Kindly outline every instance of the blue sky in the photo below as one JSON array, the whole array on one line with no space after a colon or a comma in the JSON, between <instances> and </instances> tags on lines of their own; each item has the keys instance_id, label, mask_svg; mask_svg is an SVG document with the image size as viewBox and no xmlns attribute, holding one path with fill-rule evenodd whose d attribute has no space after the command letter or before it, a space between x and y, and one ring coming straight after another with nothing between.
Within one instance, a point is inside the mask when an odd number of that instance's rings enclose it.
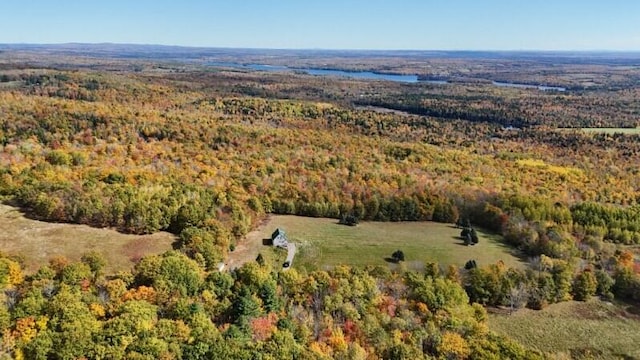
<instances>
[{"instance_id":1,"label":"blue sky","mask_svg":"<svg viewBox=\"0 0 640 360\"><path fill-rule=\"evenodd\" d=\"M96 43L102 42L220 47L366 49L507 50L640 50L640 0L336 0L311 1L297 0L181 0L0 0L0 43L62 43L73 42Z\"/></svg>"}]
</instances>

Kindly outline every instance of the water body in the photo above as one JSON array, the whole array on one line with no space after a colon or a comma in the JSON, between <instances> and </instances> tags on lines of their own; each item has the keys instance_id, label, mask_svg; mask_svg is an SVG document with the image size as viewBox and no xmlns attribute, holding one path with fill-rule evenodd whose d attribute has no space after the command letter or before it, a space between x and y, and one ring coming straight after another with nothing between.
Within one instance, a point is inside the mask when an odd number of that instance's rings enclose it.
<instances>
[{"instance_id":1,"label":"water body","mask_svg":"<svg viewBox=\"0 0 640 360\"><path fill-rule=\"evenodd\" d=\"M257 64L244 64L229 62L211 62L206 64L210 66L237 68L259 71L267 71L271 72L280 71L294 71L316 76L339 76L357 79L374 80L382 80L406 83L426 83L440 85L446 85L451 83L445 80L419 80L417 75L407 75L385 74L367 71L351 71L335 70L312 68L293 68L285 66ZM564 92L567 88L550 86L541 86L523 84L500 82L493 81L492 85L503 87L509 87L529 89L536 89L544 91L559 91Z\"/></svg>"},{"instance_id":2,"label":"water body","mask_svg":"<svg viewBox=\"0 0 640 360\"><path fill-rule=\"evenodd\" d=\"M312 69L295 69L311 75L322 76L338 76L358 79L362 79L383 80L407 83L418 83L418 75L405 75L383 74L365 71L360 72L350 72L338 70Z\"/></svg>"},{"instance_id":3,"label":"water body","mask_svg":"<svg viewBox=\"0 0 640 360\"><path fill-rule=\"evenodd\" d=\"M378 80L382 80L407 83L418 83L418 75L406 75L384 74L365 71L349 71L309 68L294 68L283 66L277 66L258 64L241 64L229 62L212 62L207 65L214 66L237 68L261 71L294 71L316 76L339 76L357 79Z\"/></svg>"}]
</instances>

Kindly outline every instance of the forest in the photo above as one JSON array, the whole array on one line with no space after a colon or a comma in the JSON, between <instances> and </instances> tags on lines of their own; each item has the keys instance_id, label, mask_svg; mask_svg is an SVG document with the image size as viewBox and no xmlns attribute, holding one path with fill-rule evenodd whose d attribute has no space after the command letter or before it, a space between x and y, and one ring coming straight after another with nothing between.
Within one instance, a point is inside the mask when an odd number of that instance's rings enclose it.
<instances>
[{"instance_id":1,"label":"forest","mask_svg":"<svg viewBox=\"0 0 640 360\"><path fill-rule=\"evenodd\" d=\"M103 255L87 252L78 263L58 256L32 273L26 271L20 254L0 254L0 359L543 359L554 355L527 348L492 331L487 324L487 308L543 309L553 303L597 297L629 304L640 303L640 134L584 132L582 128L634 128L640 126L639 86L623 82L621 74L636 76L638 70L627 63L562 64L552 83L568 87L566 92L496 87L481 81L460 79L447 85L424 83L409 84L315 76L293 72L266 72L221 68L191 61L83 57L75 62L66 54L43 54L23 50L21 62L0 53L0 199L39 220L113 228L125 233L148 234L166 230L178 237L172 251L142 258L131 270L105 274ZM284 272L269 261L252 262L232 271L218 271L217 266L269 213L340 219L346 215L362 221L406 221L467 222L500 235L528 261L526 268L509 268L502 263L444 267L429 262L422 272L374 267L338 266L329 270ZM499 59L420 59L448 71L476 62L484 69L472 76L512 81L519 59L508 60L512 73L487 73ZM394 57L392 73L415 73L416 59ZM353 58L326 57L332 68L354 70ZM515 80L540 83L534 72L546 66L541 62ZM357 59L365 69L378 70L383 58ZM586 86L576 73L590 75L599 86ZM293 65L309 64L299 57Z\"/></svg>"}]
</instances>

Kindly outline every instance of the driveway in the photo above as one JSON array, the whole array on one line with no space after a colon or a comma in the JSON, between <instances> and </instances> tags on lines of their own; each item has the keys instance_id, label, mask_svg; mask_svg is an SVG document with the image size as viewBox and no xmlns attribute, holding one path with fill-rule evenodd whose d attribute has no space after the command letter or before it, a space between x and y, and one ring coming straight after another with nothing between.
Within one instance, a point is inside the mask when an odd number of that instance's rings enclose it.
<instances>
[{"instance_id":1,"label":"driveway","mask_svg":"<svg viewBox=\"0 0 640 360\"><path fill-rule=\"evenodd\" d=\"M287 255L286 262L289 262L289 267L284 268L284 270L287 270L291 268L296 251L296 244L294 243L289 242L287 248Z\"/></svg>"}]
</instances>

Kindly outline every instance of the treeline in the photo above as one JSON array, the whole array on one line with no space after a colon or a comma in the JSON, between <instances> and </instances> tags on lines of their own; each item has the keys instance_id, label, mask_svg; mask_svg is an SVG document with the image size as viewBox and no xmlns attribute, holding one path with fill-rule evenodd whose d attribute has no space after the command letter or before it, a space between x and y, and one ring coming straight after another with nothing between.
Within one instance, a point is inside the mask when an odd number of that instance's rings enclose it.
<instances>
[{"instance_id":1,"label":"treeline","mask_svg":"<svg viewBox=\"0 0 640 360\"><path fill-rule=\"evenodd\" d=\"M640 244L640 207L636 205L631 207L615 207L591 202L575 204L571 209L573 219L575 224L579 226L581 231L590 236L603 240L627 245L634 244Z\"/></svg>"},{"instance_id":2,"label":"treeline","mask_svg":"<svg viewBox=\"0 0 640 360\"><path fill-rule=\"evenodd\" d=\"M585 300L596 294L606 299L618 298L634 302L640 301L640 283L639 268L631 249L608 246L602 242L620 242L612 234L625 234L633 239L638 233L634 226L637 221L637 207L619 208L592 203L580 203L569 208L557 203L553 204L535 199L516 195L503 198L498 197L485 203L483 211L467 212L462 214L478 223L500 232L506 241L530 257L531 267L525 271L505 267L501 264L485 266L481 268L471 265L465 281L467 293L472 301L484 304L508 306L515 308L526 306L538 310L549 304L570 299Z\"/></svg>"},{"instance_id":3,"label":"treeline","mask_svg":"<svg viewBox=\"0 0 640 360\"><path fill-rule=\"evenodd\" d=\"M169 230L178 233L188 226L200 226L219 217L222 212L233 216L235 211L246 208L225 194L215 193L213 190L175 182L162 185L135 185L124 183L124 179L112 173L98 181L94 179L85 179L84 187L78 187L68 184L49 184L45 183L31 184L15 190L13 199L20 207L31 209L30 213L43 219L74 223L82 223L98 227L113 227L125 233L145 234ZM10 194L11 189L3 189Z\"/></svg>"},{"instance_id":4,"label":"treeline","mask_svg":"<svg viewBox=\"0 0 640 360\"><path fill-rule=\"evenodd\" d=\"M358 269L339 267L330 272L320 271L304 275L292 270L277 273L267 264L250 263L232 272L208 272L195 261L179 253L169 252L162 255L143 258L133 271L106 278L101 272L105 263L97 253L86 254L77 264L58 257L29 277L22 274L19 263L4 256L0 258L0 331L3 335L0 356L21 359L65 359L72 358L99 359L256 359L365 359L369 358L402 359L470 359L479 358L542 359L542 354L524 349L520 346L487 330L487 313L481 306L472 305L460 284L446 276L411 273L397 274L382 268Z\"/></svg>"},{"instance_id":5,"label":"treeline","mask_svg":"<svg viewBox=\"0 0 640 360\"><path fill-rule=\"evenodd\" d=\"M615 297L635 302L640 301L640 278L634 274L633 263L633 255L629 252L618 252L607 260L607 268L586 267L581 269L576 267L573 260L554 259L544 255L532 259L532 267L524 271L512 268L507 268L501 263L471 268L464 276L465 289L471 301L493 306L503 306L515 310L525 306L534 309L541 309L550 304L565 301L572 299L581 301L585 301L596 295L609 300Z\"/></svg>"},{"instance_id":6,"label":"treeline","mask_svg":"<svg viewBox=\"0 0 640 360\"><path fill-rule=\"evenodd\" d=\"M626 90L616 92L582 93L578 97L571 94L549 94L532 90L519 90L491 89L492 85L478 86L453 86L449 89L416 88L388 95L368 94L352 100L356 105L373 106L407 112L413 114L449 119L461 119L473 122L485 122L520 128L541 125L551 128L566 127L574 128L613 127L633 128L638 126L637 110L635 106L628 107L626 102L631 100L633 93ZM563 123L557 122L560 117Z\"/></svg>"},{"instance_id":7,"label":"treeline","mask_svg":"<svg viewBox=\"0 0 640 360\"><path fill-rule=\"evenodd\" d=\"M376 195L366 198L362 198L346 203L320 203L316 202L310 203L300 201L284 200L271 200L272 207L271 212L278 214L288 214L312 217L326 217L339 219L342 215L349 214L360 220L385 221L433 221L449 223L453 223L458 220L459 214L455 205L446 197L427 193L418 193L411 196L401 197L384 197Z\"/></svg>"},{"instance_id":8,"label":"treeline","mask_svg":"<svg viewBox=\"0 0 640 360\"><path fill-rule=\"evenodd\" d=\"M640 156L640 144L639 146L640 135L636 134L624 134L620 132L611 134L604 132L600 133L596 132L589 134L576 129L572 131L568 129L556 130L544 127L523 132L502 132L496 136L506 140L526 142L533 142L547 146L551 146L558 149L563 149L569 158L573 158L584 152L589 151L601 156L608 150L615 149L615 155L622 164L626 158ZM595 166L600 158L596 157L591 157Z\"/></svg>"},{"instance_id":9,"label":"treeline","mask_svg":"<svg viewBox=\"0 0 640 360\"><path fill-rule=\"evenodd\" d=\"M478 122L495 123L504 126L509 126L521 128L525 126L536 125L536 122L528 122L519 115L515 116L502 109L491 109L485 108L471 109L464 107L455 107L448 103L442 104L436 101L425 101L424 97L416 96L408 96L401 99L373 99L356 101L356 105L365 106L374 106L407 112L411 114L441 118L446 119L459 119L474 122ZM477 101L477 99L464 99L467 100ZM432 100L430 96L428 100Z\"/></svg>"}]
</instances>

